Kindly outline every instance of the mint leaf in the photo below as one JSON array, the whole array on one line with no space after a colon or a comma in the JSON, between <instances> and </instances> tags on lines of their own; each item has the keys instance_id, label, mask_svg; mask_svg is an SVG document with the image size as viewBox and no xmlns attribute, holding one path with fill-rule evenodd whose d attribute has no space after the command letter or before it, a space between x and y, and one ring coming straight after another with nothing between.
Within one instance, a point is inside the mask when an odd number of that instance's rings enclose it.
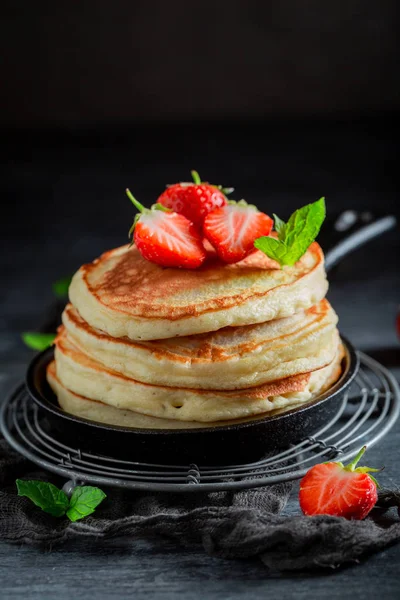
<instances>
[{"instance_id":1,"label":"mint leaf","mask_svg":"<svg viewBox=\"0 0 400 600\"><path fill-rule=\"evenodd\" d=\"M55 517L63 516L67 510L70 503L66 494L51 483L33 480L29 481L17 479L16 482L19 496L23 496L29 498L35 505L39 507L45 512L50 514Z\"/></svg>"},{"instance_id":2,"label":"mint leaf","mask_svg":"<svg viewBox=\"0 0 400 600\"><path fill-rule=\"evenodd\" d=\"M41 351L47 348L52 345L55 339L56 334L52 334L31 332L25 332L21 334L23 342L24 340L25 345L32 349Z\"/></svg>"},{"instance_id":3,"label":"mint leaf","mask_svg":"<svg viewBox=\"0 0 400 600\"><path fill-rule=\"evenodd\" d=\"M87 516L93 513L98 505L106 498L106 494L99 488L90 486L75 487L70 500L64 492L51 483L33 480L23 480L17 479L16 483L19 496L23 496L28 498L45 512L50 514L55 517L60 517L66 514L70 520L74 522Z\"/></svg>"},{"instance_id":4,"label":"mint leaf","mask_svg":"<svg viewBox=\"0 0 400 600\"><path fill-rule=\"evenodd\" d=\"M286 224L274 214L275 224L275 228L278 234L278 239L266 236L256 239L254 245L258 249L262 251L268 256L283 265L292 266L301 258L318 235L326 214L325 203L325 198L323 197L317 201L301 208L295 211L291 216Z\"/></svg>"},{"instance_id":5,"label":"mint leaf","mask_svg":"<svg viewBox=\"0 0 400 600\"><path fill-rule=\"evenodd\" d=\"M68 276L58 280L52 284L52 289L55 296L62 299L68 296L68 292L69 288L72 278L72 276Z\"/></svg>"},{"instance_id":6,"label":"mint leaf","mask_svg":"<svg viewBox=\"0 0 400 600\"><path fill-rule=\"evenodd\" d=\"M69 508L66 513L69 519L74 522L83 518L93 513L98 505L106 498L106 494L99 488L90 486L83 486L75 488L71 497Z\"/></svg>"},{"instance_id":7,"label":"mint leaf","mask_svg":"<svg viewBox=\"0 0 400 600\"><path fill-rule=\"evenodd\" d=\"M281 265L288 265L291 263L287 259L288 250L285 245L285 244L274 238L266 236L259 238L255 240L254 245L255 247L265 253L269 257L277 261Z\"/></svg>"},{"instance_id":8,"label":"mint leaf","mask_svg":"<svg viewBox=\"0 0 400 600\"><path fill-rule=\"evenodd\" d=\"M286 225L284 221L279 218L276 214L273 214L274 220L274 225L275 229L278 233L281 238L283 238L285 234L285 229Z\"/></svg>"},{"instance_id":9,"label":"mint leaf","mask_svg":"<svg viewBox=\"0 0 400 600\"><path fill-rule=\"evenodd\" d=\"M285 240L286 245L292 245L300 241L303 245L308 242L307 249L317 236L319 232L326 215L325 198L323 197L317 201L307 205L295 211L290 217L285 229Z\"/></svg>"}]
</instances>

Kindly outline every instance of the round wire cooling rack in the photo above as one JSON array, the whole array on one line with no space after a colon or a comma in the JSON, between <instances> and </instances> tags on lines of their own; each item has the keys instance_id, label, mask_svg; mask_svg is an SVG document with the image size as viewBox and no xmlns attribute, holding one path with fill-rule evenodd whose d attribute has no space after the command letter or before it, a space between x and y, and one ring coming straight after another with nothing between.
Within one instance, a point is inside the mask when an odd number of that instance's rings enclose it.
<instances>
[{"instance_id":1,"label":"round wire cooling rack","mask_svg":"<svg viewBox=\"0 0 400 600\"><path fill-rule=\"evenodd\" d=\"M388 432L398 417L400 410L400 391L397 382L388 370L366 355L359 353L360 369L355 379L340 402L334 418L324 427L290 447L252 463L226 466L172 465L152 464L121 460L110 456L101 456L83 452L78 448L60 443L46 428L39 409L30 399L23 384L3 403L0 414L0 430L11 446L24 456L43 468L64 477L68 480L63 489L70 490L75 486L84 482L136 490L182 492L237 490L257 487L301 478L311 466L321 461L338 457L344 461L354 456L363 445L373 446Z\"/></svg>"}]
</instances>

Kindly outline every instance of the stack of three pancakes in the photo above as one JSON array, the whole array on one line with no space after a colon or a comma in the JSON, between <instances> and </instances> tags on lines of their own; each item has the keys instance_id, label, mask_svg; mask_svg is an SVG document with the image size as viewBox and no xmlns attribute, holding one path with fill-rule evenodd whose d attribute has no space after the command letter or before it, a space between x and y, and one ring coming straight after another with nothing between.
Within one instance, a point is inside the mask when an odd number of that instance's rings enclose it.
<instances>
[{"instance_id":1,"label":"stack of three pancakes","mask_svg":"<svg viewBox=\"0 0 400 600\"><path fill-rule=\"evenodd\" d=\"M223 264L212 254L203 267L195 271L163 268L145 260L135 248L122 247L106 253L92 263L85 265L75 274L70 287L70 297L56 341L55 360L48 368L48 379L63 410L95 421L131 427L156 428L176 428L201 427L246 419L309 401L330 387L340 376L343 351L337 329L337 316L325 297L328 288L321 249L315 241L296 265L282 268L259 251L233 266Z\"/></svg>"}]
</instances>

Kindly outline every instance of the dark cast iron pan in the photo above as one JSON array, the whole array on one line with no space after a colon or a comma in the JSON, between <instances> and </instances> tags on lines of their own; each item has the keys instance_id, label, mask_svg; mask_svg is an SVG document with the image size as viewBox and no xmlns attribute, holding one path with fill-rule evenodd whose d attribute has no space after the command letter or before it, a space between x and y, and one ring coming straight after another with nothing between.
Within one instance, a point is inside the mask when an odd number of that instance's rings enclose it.
<instances>
[{"instance_id":1,"label":"dark cast iron pan","mask_svg":"<svg viewBox=\"0 0 400 600\"><path fill-rule=\"evenodd\" d=\"M54 351L51 347L35 357L28 368L26 382L30 395L46 417L50 428L66 445L92 453L133 461L160 464L182 464L197 463L203 465L244 463L259 459L269 451L286 447L307 437L328 423L335 415L346 391L358 371L359 359L352 345L342 337L345 350L342 373L337 383L316 399L286 411L231 424L197 429L145 429L120 427L95 422L66 413L57 405L57 399L46 380L46 367L53 358ZM396 221L391 216L362 226L340 241L326 256L327 270L357 247L393 226Z\"/></svg>"}]
</instances>

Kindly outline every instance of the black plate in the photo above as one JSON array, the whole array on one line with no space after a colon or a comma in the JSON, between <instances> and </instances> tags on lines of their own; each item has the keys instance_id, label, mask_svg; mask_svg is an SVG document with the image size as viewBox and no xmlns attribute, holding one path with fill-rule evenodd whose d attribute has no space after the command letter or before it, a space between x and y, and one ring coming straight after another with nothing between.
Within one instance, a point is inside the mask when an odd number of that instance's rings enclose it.
<instances>
[{"instance_id":1,"label":"black plate","mask_svg":"<svg viewBox=\"0 0 400 600\"><path fill-rule=\"evenodd\" d=\"M27 373L27 387L31 397L46 416L52 431L57 433L59 439L71 447L98 454L112 456L126 460L162 464L177 464L198 463L203 465L210 464L238 464L260 459L268 451L286 447L312 434L331 420L335 414L345 391L358 371L359 359L352 345L342 337L346 352L343 361L343 373L338 382L322 395L308 403L281 413L227 425L197 429L186 429L176 430L127 428L95 422L66 413L58 406L56 397L48 385L46 378L46 367L53 358L53 348L49 349L37 355L30 364Z\"/></svg>"}]
</instances>

